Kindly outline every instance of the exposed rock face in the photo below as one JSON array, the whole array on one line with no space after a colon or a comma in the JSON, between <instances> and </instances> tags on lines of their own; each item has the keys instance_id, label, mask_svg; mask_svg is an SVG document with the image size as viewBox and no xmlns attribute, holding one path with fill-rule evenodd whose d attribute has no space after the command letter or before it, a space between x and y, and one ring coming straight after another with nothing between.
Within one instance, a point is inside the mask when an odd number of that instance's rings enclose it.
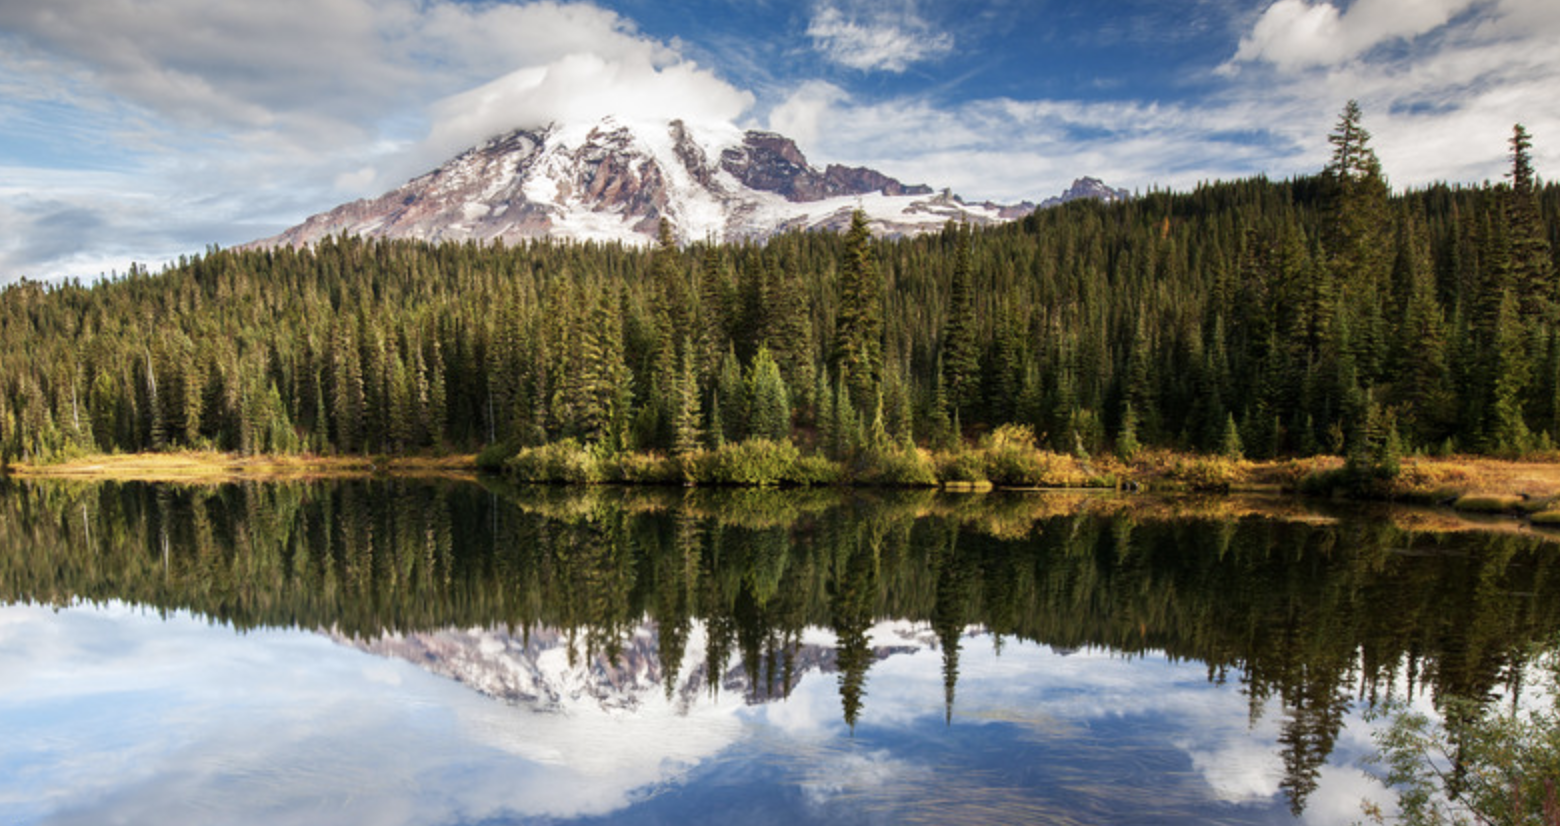
<instances>
[{"instance_id":1,"label":"exposed rock face","mask_svg":"<svg viewBox=\"0 0 1560 826\"><path fill-rule=\"evenodd\" d=\"M1049 198L1039 204L1040 208L1048 208L1076 200L1093 199L1108 203L1126 200L1132 196L1127 189L1111 188L1098 178L1084 177L1075 180L1069 188L1060 196Z\"/></svg>"},{"instance_id":2,"label":"exposed rock face","mask_svg":"<svg viewBox=\"0 0 1560 826\"><path fill-rule=\"evenodd\" d=\"M312 217L300 225L250 246L308 245L340 232L368 237L513 243L543 236L640 244L652 242L661 218L669 219L681 241L762 239L790 229L833 229L847 226L853 210L864 209L878 234L893 236L939 230L949 219L981 225L1010 221L1034 211L1034 204L967 203L945 190L937 194L926 185L908 185L872 169L829 164L822 171L812 166L790 138L773 133L683 123L627 124L609 118L594 125L518 130L494 139L378 198L356 201ZM1082 197L1116 200L1127 194L1085 177L1060 197L1047 200L1042 207Z\"/></svg>"}]
</instances>

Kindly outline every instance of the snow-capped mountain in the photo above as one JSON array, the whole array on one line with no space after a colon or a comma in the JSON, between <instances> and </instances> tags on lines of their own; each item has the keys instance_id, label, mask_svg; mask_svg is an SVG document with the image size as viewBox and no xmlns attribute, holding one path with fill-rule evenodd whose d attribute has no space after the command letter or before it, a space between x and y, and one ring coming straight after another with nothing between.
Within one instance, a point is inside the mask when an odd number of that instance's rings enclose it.
<instances>
[{"instance_id":1,"label":"snow-capped mountain","mask_svg":"<svg viewBox=\"0 0 1560 826\"><path fill-rule=\"evenodd\" d=\"M336 643L381 656L410 662L429 672L452 679L484 695L512 704L552 712L592 708L625 713L670 702L672 709L685 711L701 698L719 692L751 704L780 700L788 691L783 674L762 675L756 683L741 665L739 653L733 650L714 676L710 671L704 627L696 621L691 628L670 696L666 693L657 625L645 623L627 635L614 657L600 652L586 653L584 642L553 629L533 629L523 636L500 629L459 629L386 635L368 640L330 633ZM875 626L869 633L874 661L935 648L938 641L928 629L907 623L887 621ZM791 685L808 673L838 670L834 636L824 629L810 629L790 656Z\"/></svg>"},{"instance_id":2,"label":"snow-capped mountain","mask_svg":"<svg viewBox=\"0 0 1560 826\"><path fill-rule=\"evenodd\" d=\"M865 210L877 235L908 235L939 229L950 219L984 226L1029 215L1036 204L967 203L955 195L922 185L908 185L872 169L828 164L822 171L809 163L791 139L774 133L740 130L733 126L695 126L676 120L662 124L624 123L610 117L596 124L513 131L465 152L444 165L380 197L352 202L312 217L300 225L251 246L306 245L339 233L372 237L509 243L544 236L641 244L653 240L661 217L669 219L681 241L761 239L789 229L836 229L846 227L855 208ZM1093 179L1080 179L1059 201L1079 197L1124 197Z\"/></svg>"}]
</instances>

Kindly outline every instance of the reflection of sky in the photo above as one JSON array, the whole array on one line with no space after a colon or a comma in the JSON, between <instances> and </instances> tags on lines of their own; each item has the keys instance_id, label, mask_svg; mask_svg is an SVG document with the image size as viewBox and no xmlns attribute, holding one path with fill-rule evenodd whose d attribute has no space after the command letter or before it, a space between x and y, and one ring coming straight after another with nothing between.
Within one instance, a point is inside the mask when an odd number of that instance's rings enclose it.
<instances>
[{"instance_id":1,"label":"reflection of sky","mask_svg":"<svg viewBox=\"0 0 1560 826\"><path fill-rule=\"evenodd\" d=\"M1234 686L1211 686L1201 665L1086 651L1066 655L1008 640L999 657L986 637L965 639L952 726L944 725L942 659L933 649L895 655L872 666L862 718L853 737L843 724L835 674L809 673L786 702L749 707L730 694L702 698L682 717L657 689L633 712L581 706L550 714L504 705L403 662L374 657L299 630L237 633L182 615L167 619L121 606L65 609L0 607L0 824L154 823L374 824L475 823L577 818L679 823L707 821L861 823L1043 820L1065 813L1084 821L1286 822L1276 738L1284 716L1276 706L1249 728L1246 701ZM1362 724L1352 717L1303 819L1321 824L1354 820L1371 785L1354 764L1370 747ZM874 641L904 645L891 626L879 626Z\"/></svg>"}]
</instances>

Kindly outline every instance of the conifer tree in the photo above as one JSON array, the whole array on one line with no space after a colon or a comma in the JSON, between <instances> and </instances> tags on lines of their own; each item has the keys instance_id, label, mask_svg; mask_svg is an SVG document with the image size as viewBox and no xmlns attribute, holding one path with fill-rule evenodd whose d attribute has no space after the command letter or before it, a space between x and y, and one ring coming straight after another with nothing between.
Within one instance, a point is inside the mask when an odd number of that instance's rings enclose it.
<instances>
[{"instance_id":1,"label":"conifer tree","mask_svg":"<svg viewBox=\"0 0 1560 826\"><path fill-rule=\"evenodd\" d=\"M749 370L747 384L749 404L748 429L751 436L782 442L790 436L790 396L777 364L766 347L760 347Z\"/></svg>"},{"instance_id":2,"label":"conifer tree","mask_svg":"<svg viewBox=\"0 0 1560 826\"><path fill-rule=\"evenodd\" d=\"M1329 192L1326 229L1323 238L1333 279L1352 318L1356 366L1367 380L1373 380L1385 348L1382 297L1388 261L1386 228L1391 225L1387 211L1388 186L1377 157L1369 145L1371 134L1361 125L1362 114L1357 101L1349 100L1334 131L1328 136L1334 152L1323 176Z\"/></svg>"},{"instance_id":3,"label":"conifer tree","mask_svg":"<svg viewBox=\"0 0 1560 826\"><path fill-rule=\"evenodd\" d=\"M853 214L850 228L845 236L843 258L839 266L839 297L833 365L837 375L849 380L851 394L858 401L875 397L881 376L883 336L882 278L871 245L871 236L864 211L858 209Z\"/></svg>"},{"instance_id":4,"label":"conifer tree","mask_svg":"<svg viewBox=\"0 0 1560 826\"><path fill-rule=\"evenodd\" d=\"M700 419L701 409L697 379L693 367L693 358L684 347L681 368L675 384L677 406L674 408L672 420L673 428L673 453L678 456L684 456L698 449L701 439Z\"/></svg>"},{"instance_id":5,"label":"conifer tree","mask_svg":"<svg viewBox=\"0 0 1560 826\"><path fill-rule=\"evenodd\" d=\"M954 265L949 291L949 302L947 320L944 330L942 359L944 391L951 409L964 414L972 413L972 406L980 397L979 379L980 370L973 291L970 228L965 227L952 229L957 235Z\"/></svg>"},{"instance_id":6,"label":"conifer tree","mask_svg":"<svg viewBox=\"0 0 1560 826\"><path fill-rule=\"evenodd\" d=\"M1531 139L1522 124L1515 124L1510 142L1512 161L1510 193L1506 200L1506 219L1510 250L1511 283L1518 292L1520 308L1525 319L1533 326L1557 322L1557 303L1560 299L1560 285L1556 284L1553 259L1541 217L1535 189L1535 176L1531 161Z\"/></svg>"}]
</instances>

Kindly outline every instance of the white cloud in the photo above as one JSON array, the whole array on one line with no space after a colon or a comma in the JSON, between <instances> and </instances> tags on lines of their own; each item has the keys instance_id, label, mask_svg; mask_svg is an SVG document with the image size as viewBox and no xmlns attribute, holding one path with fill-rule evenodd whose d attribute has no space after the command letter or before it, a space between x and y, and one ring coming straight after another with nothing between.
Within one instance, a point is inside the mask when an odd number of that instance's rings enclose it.
<instances>
[{"instance_id":1,"label":"white cloud","mask_svg":"<svg viewBox=\"0 0 1560 826\"><path fill-rule=\"evenodd\" d=\"M345 199L377 194L499 131L573 116L612 113L733 119L751 104L751 96L683 58L676 47L639 34L631 20L586 2L464 3L447 0L276 0L264 3L211 3L204 0L140 0L136 3L52 0L47 3L0 3L0 117L27 128L0 136L0 164L19 167L63 139L74 148L23 171L33 185L25 192L0 193L8 239L0 242L0 283L16 277L90 276L218 243L235 244L266 236ZM46 243L49 218L63 214L43 202L90 206L94 230L69 251ZM83 189L68 167L85 158L116 173L118 180Z\"/></svg>"},{"instance_id":2,"label":"white cloud","mask_svg":"<svg viewBox=\"0 0 1560 826\"><path fill-rule=\"evenodd\" d=\"M804 147L813 145L818 139L825 120L831 108L849 100L849 94L836 85L822 81L807 81L799 87L769 113L768 124L770 129L792 138Z\"/></svg>"},{"instance_id":3,"label":"white cloud","mask_svg":"<svg viewBox=\"0 0 1560 826\"><path fill-rule=\"evenodd\" d=\"M866 71L904 72L913 64L940 57L952 51L954 44L952 36L945 32L936 32L918 13L913 2L879 5L844 9L834 3L817 6L806 31L816 50L832 62L851 68Z\"/></svg>"},{"instance_id":4,"label":"white cloud","mask_svg":"<svg viewBox=\"0 0 1560 826\"><path fill-rule=\"evenodd\" d=\"M474 89L443 99L432 107L433 130L416 155L421 162L437 164L466 147L509 129L542 127L550 123L591 123L610 115L625 121L668 121L677 117L692 122L732 123L754 102L751 94L737 89L688 61L657 66L651 49L647 47L612 60L588 53L571 54L546 65L521 69Z\"/></svg>"},{"instance_id":5,"label":"white cloud","mask_svg":"<svg viewBox=\"0 0 1560 826\"><path fill-rule=\"evenodd\" d=\"M1234 62L1265 60L1284 69L1330 64L1353 58L1380 44L1397 39L1411 39L1443 27L1455 15L1473 6L1479 0L1356 0L1345 13L1326 0L1313 4L1308 0L1277 0L1261 15L1250 34L1242 38Z\"/></svg>"},{"instance_id":6,"label":"white cloud","mask_svg":"<svg viewBox=\"0 0 1560 826\"><path fill-rule=\"evenodd\" d=\"M1535 137L1534 161L1541 176L1560 177L1560 112L1551 103L1560 78L1560 5L1548 0L1360 0L1345 8L1303 0L1278 0L1257 17L1218 77L1212 64L1198 80L1209 91L1171 104L1144 100L986 99L950 103L915 94L863 102L832 86L803 85L768 114L771 127L799 124L812 136L810 153L837 162L870 165L903 180L949 187L968 198L1009 202L1054 196L1080 175L1095 175L1116 186L1186 188L1207 180L1263 174L1276 178L1319 171L1329 155L1326 140L1346 99L1360 99L1375 148L1394 186L1420 186L1439 180L1466 182L1499 180L1509 162L1506 143L1513 123L1522 122Z\"/></svg>"},{"instance_id":7,"label":"white cloud","mask_svg":"<svg viewBox=\"0 0 1560 826\"><path fill-rule=\"evenodd\" d=\"M1256 138L1251 124L1264 122L1255 106L1241 102L1173 106L1141 103L995 99L971 101L948 107L915 96L862 104L832 86L805 87L769 113L769 125L780 132L801 124L811 134L800 139L813 155L833 161L871 166L905 181L949 188L968 199L1015 203L1022 200L1038 201L1060 193L1077 177L1094 175L1117 187L1144 188L1154 185L1192 186L1202 180L1274 172L1275 150ZM1318 142L1324 146L1326 122L1318 124ZM1296 170L1280 166L1277 175Z\"/></svg>"}]
</instances>

